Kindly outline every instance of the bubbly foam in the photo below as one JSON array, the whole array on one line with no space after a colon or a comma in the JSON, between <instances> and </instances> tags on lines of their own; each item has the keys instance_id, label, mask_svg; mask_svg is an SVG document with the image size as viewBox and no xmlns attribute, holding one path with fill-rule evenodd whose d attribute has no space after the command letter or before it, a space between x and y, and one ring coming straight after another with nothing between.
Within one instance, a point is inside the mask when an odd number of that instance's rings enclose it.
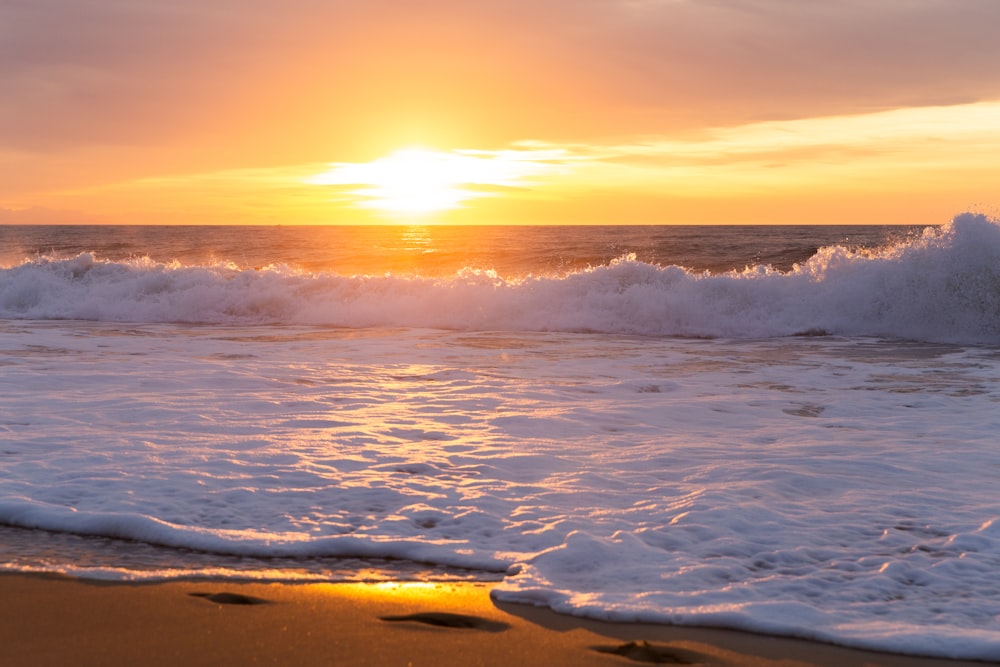
<instances>
[{"instance_id":1,"label":"bubbly foam","mask_svg":"<svg viewBox=\"0 0 1000 667\"><path fill-rule=\"evenodd\" d=\"M147 568L43 553L0 568L128 579L202 575L290 579L318 574L286 565L289 559L391 558L507 574L494 595L599 618L726 626L903 652L999 659L1000 533L995 410L999 397L996 348L838 338L699 340L605 335L478 333L425 330L356 330L281 326L187 326L35 321L5 324L0 358L0 524L125 540L166 550L169 559ZM250 571L188 556L188 551L264 560Z\"/></svg>"}]
</instances>

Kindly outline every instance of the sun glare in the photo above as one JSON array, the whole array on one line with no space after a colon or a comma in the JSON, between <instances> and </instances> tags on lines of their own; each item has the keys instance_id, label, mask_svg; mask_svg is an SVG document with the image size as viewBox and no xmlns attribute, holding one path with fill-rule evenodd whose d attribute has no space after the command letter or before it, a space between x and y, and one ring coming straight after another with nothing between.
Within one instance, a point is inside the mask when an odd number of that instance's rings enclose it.
<instances>
[{"instance_id":1,"label":"sun glare","mask_svg":"<svg viewBox=\"0 0 1000 667\"><path fill-rule=\"evenodd\" d=\"M549 155L539 151L461 151L445 152L419 148L408 148L396 151L387 156L363 163L333 163L328 171L310 177L306 182L315 185L351 188L346 192L358 198L358 206L392 214L428 214L461 207L463 202L476 198L495 196L503 189L526 186L525 178L552 169L552 165L544 161Z\"/></svg>"}]
</instances>

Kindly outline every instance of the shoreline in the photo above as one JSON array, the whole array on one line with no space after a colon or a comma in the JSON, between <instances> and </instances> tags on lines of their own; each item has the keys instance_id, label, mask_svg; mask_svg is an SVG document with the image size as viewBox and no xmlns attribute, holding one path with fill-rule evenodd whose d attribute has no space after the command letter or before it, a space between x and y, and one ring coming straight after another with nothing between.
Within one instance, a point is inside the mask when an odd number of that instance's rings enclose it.
<instances>
[{"instance_id":1,"label":"shoreline","mask_svg":"<svg viewBox=\"0 0 1000 667\"><path fill-rule=\"evenodd\" d=\"M97 581L42 574L4 573L0 575L0 654L5 667L60 665L182 665L186 667L249 664L302 665L421 665L618 666L653 664L678 664L733 667L972 667L998 663L915 657L850 649L834 645L727 630L637 623L611 623L558 614L548 609L493 601L489 594L494 584L477 582L271 583L208 579L134 583Z\"/></svg>"}]
</instances>

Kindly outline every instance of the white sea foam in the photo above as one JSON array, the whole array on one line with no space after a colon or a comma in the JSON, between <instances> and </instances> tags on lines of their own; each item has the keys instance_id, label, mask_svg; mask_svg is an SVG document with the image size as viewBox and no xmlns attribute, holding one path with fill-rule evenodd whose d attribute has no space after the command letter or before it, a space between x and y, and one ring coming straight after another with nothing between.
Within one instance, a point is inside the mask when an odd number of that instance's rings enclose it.
<instances>
[{"instance_id":1,"label":"white sea foam","mask_svg":"<svg viewBox=\"0 0 1000 667\"><path fill-rule=\"evenodd\" d=\"M564 274L507 278L489 270L463 270L445 279L408 275L354 276L304 272L281 265L245 270L228 263L206 266L155 263L147 259L119 262L100 260L88 252L70 259L37 259L0 271L0 318L75 319L122 322L152 322L306 324L351 327L423 327L466 330L593 332L670 336L757 338L821 332L854 336L883 336L928 341L971 343L1000 343L1000 225L981 215L964 214L942 228L928 229L923 237L873 252L837 246L821 248L813 257L784 273L762 265L720 275L696 273L677 266L655 266L626 255L606 265Z\"/></svg>"},{"instance_id":2,"label":"white sea foam","mask_svg":"<svg viewBox=\"0 0 1000 667\"><path fill-rule=\"evenodd\" d=\"M1000 531L997 436L1000 367L995 348L821 337L759 340L679 340L592 334L353 330L280 325L250 327L8 321L2 325L0 401L0 524L127 538L171 547L259 557L384 556L508 572L496 596L602 618L716 625L929 655L1000 660ZM183 553L177 566L145 571L53 561L22 566L100 577L174 577L182 571ZM233 576L281 577L267 567ZM209 565L186 573L221 574Z\"/></svg>"}]
</instances>

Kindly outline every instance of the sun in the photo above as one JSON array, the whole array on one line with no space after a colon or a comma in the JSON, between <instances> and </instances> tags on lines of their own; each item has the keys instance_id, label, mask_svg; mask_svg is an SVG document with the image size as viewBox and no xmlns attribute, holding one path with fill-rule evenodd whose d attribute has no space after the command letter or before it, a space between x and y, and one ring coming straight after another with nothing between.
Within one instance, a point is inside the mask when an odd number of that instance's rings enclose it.
<instances>
[{"instance_id":1,"label":"sun","mask_svg":"<svg viewBox=\"0 0 1000 667\"><path fill-rule=\"evenodd\" d=\"M390 214L423 215L459 208L467 201L476 198L495 196L506 188L525 187L526 177L544 172L552 166L539 151L485 151L459 150L446 152L411 146L368 162L354 163L332 163L330 169L307 179L308 184L345 188L347 192L357 198L356 205Z\"/></svg>"},{"instance_id":2,"label":"sun","mask_svg":"<svg viewBox=\"0 0 1000 667\"><path fill-rule=\"evenodd\" d=\"M426 213L456 208L474 193L462 187L470 182L464 172L470 161L468 157L418 148L410 148L397 151L385 157L357 167L368 178L360 179L367 187L355 192L367 198L367 205L384 211L404 213Z\"/></svg>"}]
</instances>

